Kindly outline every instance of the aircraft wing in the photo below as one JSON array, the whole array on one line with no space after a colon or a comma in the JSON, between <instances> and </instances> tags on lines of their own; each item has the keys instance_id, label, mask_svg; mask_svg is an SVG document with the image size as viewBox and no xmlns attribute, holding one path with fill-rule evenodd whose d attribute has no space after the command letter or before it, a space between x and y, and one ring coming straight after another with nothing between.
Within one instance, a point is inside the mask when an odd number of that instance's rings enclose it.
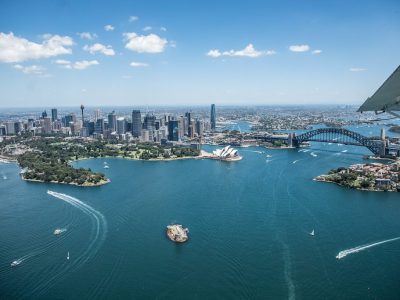
<instances>
[{"instance_id":1,"label":"aircraft wing","mask_svg":"<svg viewBox=\"0 0 400 300\"><path fill-rule=\"evenodd\" d=\"M368 111L383 112L396 111L400 111L400 65L386 80L378 90L362 104L358 110L360 112Z\"/></svg>"}]
</instances>

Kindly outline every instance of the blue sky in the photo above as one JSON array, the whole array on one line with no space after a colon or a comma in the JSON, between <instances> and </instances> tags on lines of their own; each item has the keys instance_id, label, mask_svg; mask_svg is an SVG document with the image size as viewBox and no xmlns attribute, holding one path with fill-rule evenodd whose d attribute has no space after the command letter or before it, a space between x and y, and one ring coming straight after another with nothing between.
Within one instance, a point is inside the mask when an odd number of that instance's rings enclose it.
<instances>
[{"instance_id":1,"label":"blue sky","mask_svg":"<svg viewBox=\"0 0 400 300\"><path fill-rule=\"evenodd\" d=\"M0 107L19 106L75 106L83 103L90 106L143 105L199 105L213 103L220 105L243 104L359 104L372 94L400 63L400 1L165 1L16 1L0 0Z\"/></svg>"}]
</instances>

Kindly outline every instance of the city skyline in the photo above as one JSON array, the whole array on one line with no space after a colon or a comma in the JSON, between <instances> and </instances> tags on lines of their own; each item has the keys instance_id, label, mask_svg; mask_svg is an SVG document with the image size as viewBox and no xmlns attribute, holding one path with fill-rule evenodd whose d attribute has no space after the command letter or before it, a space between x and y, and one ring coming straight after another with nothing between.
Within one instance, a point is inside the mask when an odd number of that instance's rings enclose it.
<instances>
[{"instance_id":1,"label":"city skyline","mask_svg":"<svg viewBox=\"0 0 400 300\"><path fill-rule=\"evenodd\" d=\"M62 3L46 1L40 3L2 1L0 15L0 77L3 83L0 107L27 107L77 106L83 103L88 106L173 105L193 106L214 103L218 105L325 104L361 104L398 65L398 30L400 26L398 1L388 1L354 3L339 0L334 3L254 1L250 3L209 2L195 3L163 2L159 1L126 3L121 1L111 3L66 1Z\"/></svg>"}]
</instances>

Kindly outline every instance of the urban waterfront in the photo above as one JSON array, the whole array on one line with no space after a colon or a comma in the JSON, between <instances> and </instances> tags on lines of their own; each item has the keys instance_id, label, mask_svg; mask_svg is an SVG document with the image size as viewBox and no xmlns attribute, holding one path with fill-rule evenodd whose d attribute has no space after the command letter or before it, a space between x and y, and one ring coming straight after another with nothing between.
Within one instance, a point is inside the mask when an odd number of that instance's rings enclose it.
<instances>
[{"instance_id":1,"label":"urban waterfront","mask_svg":"<svg viewBox=\"0 0 400 300\"><path fill-rule=\"evenodd\" d=\"M22 181L18 175L19 169L15 164L0 164L0 188L2 192L0 228L2 239L0 254L0 277L2 298L59 298L157 298L165 299L258 298L397 298L400 293L398 285L400 242L387 243L355 253L338 261L335 257L342 250L398 237L400 224L397 211L400 207L397 194L380 192L362 192L333 185L315 182L312 178L339 166L363 162L364 148L323 144L314 144L307 153L296 150L270 150L260 147L238 148L244 160L234 163L206 160L186 160L162 162L134 161L119 159L99 159L76 161L73 166L105 172L111 183L100 187L86 188L55 184L33 183ZM165 234L165 226L175 222L182 224L190 229L190 240L185 244L177 245L168 240ZM90 206L89 210L48 195L47 190L63 193L77 199ZM15 268L10 268L10 262L19 258L26 258ZM53 235L54 228L67 228L65 233L59 236ZM106 170L102 169L105 161L111 167ZM314 228L315 236L309 234ZM70 252L70 261L65 258Z\"/></svg>"}]
</instances>

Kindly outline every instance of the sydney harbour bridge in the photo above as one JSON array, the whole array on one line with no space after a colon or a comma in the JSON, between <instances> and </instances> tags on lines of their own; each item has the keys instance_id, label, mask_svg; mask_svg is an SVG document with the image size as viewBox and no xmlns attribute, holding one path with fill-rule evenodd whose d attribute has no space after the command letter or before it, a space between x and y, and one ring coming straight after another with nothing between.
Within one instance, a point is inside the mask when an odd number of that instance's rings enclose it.
<instances>
[{"instance_id":1,"label":"sydney harbour bridge","mask_svg":"<svg viewBox=\"0 0 400 300\"><path fill-rule=\"evenodd\" d=\"M289 146L300 147L302 143L309 142L320 142L342 144L346 145L363 146L370 150L374 155L378 156L389 155L390 150L395 150L397 157L398 155L398 149L391 149L390 144L383 134L379 137L366 137L359 133L342 128L320 128L297 135L294 133L290 133L286 135L262 135L258 134L252 137L259 141L273 143L279 141L285 142Z\"/></svg>"}]
</instances>

